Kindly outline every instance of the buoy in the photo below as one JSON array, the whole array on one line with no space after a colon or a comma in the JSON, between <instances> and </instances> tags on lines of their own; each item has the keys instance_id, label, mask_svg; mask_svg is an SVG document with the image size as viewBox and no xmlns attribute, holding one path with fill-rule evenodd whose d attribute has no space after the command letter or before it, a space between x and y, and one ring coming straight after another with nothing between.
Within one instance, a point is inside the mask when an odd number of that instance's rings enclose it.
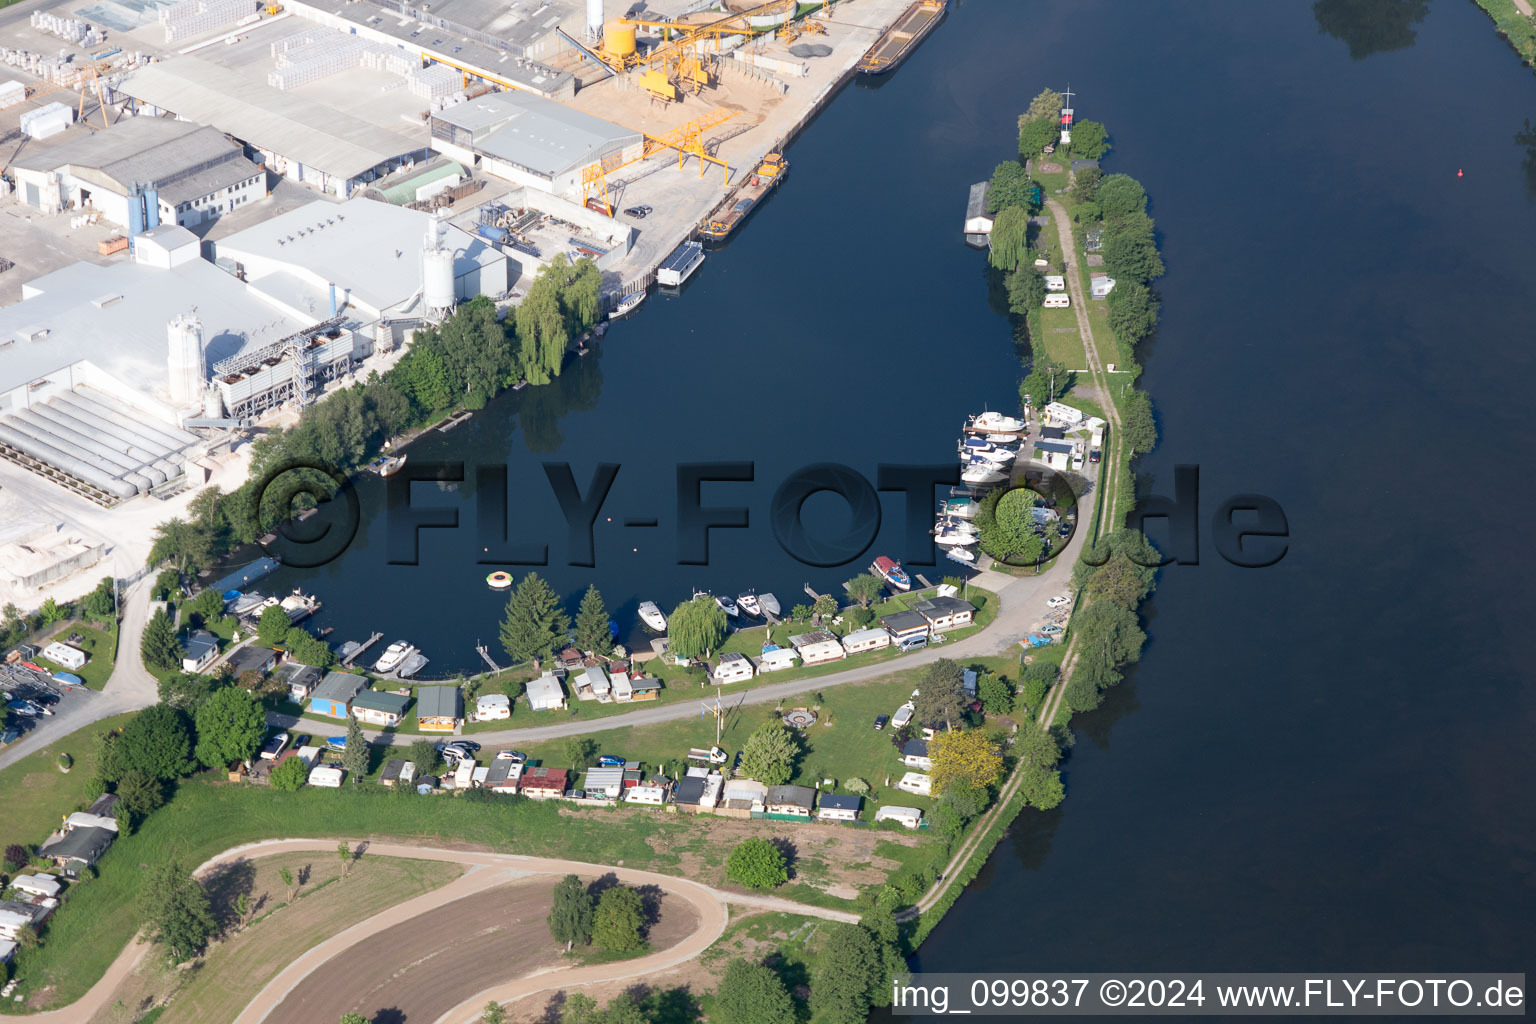
<instances>
[{"instance_id":1,"label":"buoy","mask_svg":"<svg viewBox=\"0 0 1536 1024\"><path fill-rule=\"evenodd\" d=\"M1459 168L1457 174L1458 178L1459 178L1463 177L1463 170Z\"/></svg>"},{"instance_id":2,"label":"buoy","mask_svg":"<svg viewBox=\"0 0 1536 1024\"><path fill-rule=\"evenodd\" d=\"M510 574L498 570L487 575L486 580L487 584L493 589L498 590L503 590L509 588L512 583L512 578Z\"/></svg>"}]
</instances>

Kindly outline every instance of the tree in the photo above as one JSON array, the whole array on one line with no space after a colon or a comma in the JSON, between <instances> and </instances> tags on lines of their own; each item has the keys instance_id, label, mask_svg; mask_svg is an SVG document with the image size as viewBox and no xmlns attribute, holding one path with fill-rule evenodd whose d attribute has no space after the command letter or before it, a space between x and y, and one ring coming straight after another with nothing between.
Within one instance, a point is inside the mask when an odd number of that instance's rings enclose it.
<instances>
[{"instance_id":1,"label":"tree","mask_svg":"<svg viewBox=\"0 0 1536 1024\"><path fill-rule=\"evenodd\" d=\"M1059 119L1060 111L1065 107L1065 101L1062 93L1046 88L1034 97L1025 113L1019 116L1018 127L1022 130L1026 122L1043 118Z\"/></svg>"},{"instance_id":2,"label":"tree","mask_svg":"<svg viewBox=\"0 0 1536 1024\"><path fill-rule=\"evenodd\" d=\"M235 687L225 687L200 704L195 711L196 757L205 767L216 768L249 759L259 750L266 735L265 710L251 693Z\"/></svg>"},{"instance_id":3,"label":"tree","mask_svg":"<svg viewBox=\"0 0 1536 1024\"><path fill-rule=\"evenodd\" d=\"M594 763L597 751L597 743L587 736L569 736L564 739L562 747L565 758L570 764L572 769L576 770L587 767Z\"/></svg>"},{"instance_id":4,"label":"tree","mask_svg":"<svg viewBox=\"0 0 1536 1024\"><path fill-rule=\"evenodd\" d=\"M1133 346L1155 330L1158 320L1159 304L1148 287L1140 282L1129 281L1122 284L1118 282L1108 298L1108 322L1116 337L1129 346Z\"/></svg>"},{"instance_id":5,"label":"tree","mask_svg":"<svg viewBox=\"0 0 1536 1024\"><path fill-rule=\"evenodd\" d=\"M309 770L303 761L295 756L282 761L271 773L269 780L271 785L277 790L290 792L299 790L306 784Z\"/></svg>"},{"instance_id":6,"label":"tree","mask_svg":"<svg viewBox=\"0 0 1536 1024\"><path fill-rule=\"evenodd\" d=\"M279 877L287 890L287 903L293 903L297 896L299 886L296 882L294 874L288 866L282 866L279 870ZM295 762L297 758L290 758L285 764Z\"/></svg>"},{"instance_id":7,"label":"tree","mask_svg":"<svg viewBox=\"0 0 1536 1024\"><path fill-rule=\"evenodd\" d=\"M947 725L951 727L961 721L968 701L963 688L964 669L952 659L940 659L925 668L917 683L918 695L913 698L914 713L913 718L917 724L929 726Z\"/></svg>"},{"instance_id":8,"label":"tree","mask_svg":"<svg viewBox=\"0 0 1536 1024\"><path fill-rule=\"evenodd\" d=\"M181 659L181 648L176 636L175 627L163 606L157 609L147 622L142 636L140 653L143 661L147 666L164 670L180 667Z\"/></svg>"},{"instance_id":9,"label":"tree","mask_svg":"<svg viewBox=\"0 0 1536 1024\"><path fill-rule=\"evenodd\" d=\"M598 1010L595 1000L579 991L568 995L560 1009L560 1024L605 1024L603 1014Z\"/></svg>"},{"instance_id":10,"label":"tree","mask_svg":"<svg viewBox=\"0 0 1536 1024\"><path fill-rule=\"evenodd\" d=\"M777 973L769 967L736 957L727 967L717 988L715 1010L711 1016L721 1024L796 1024L797 1016L794 1000Z\"/></svg>"},{"instance_id":11,"label":"tree","mask_svg":"<svg viewBox=\"0 0 1536 1024\"><path fill-rule=\"evenodd\" d=\"M279 647L285 642L293 623L288 614L280 605L273 605L264 609L258 621L257 636L260 643L268 647Z\"/></svg>"},{"instance_id":12,"label":"tree","mask_svg":"<svg viewBox=\"0 0 1536 1024\"><path fill-rule=\"evenodd\" d=\"M341 868L343 878L347 877L354 860L354 856L347 842L343 841L338 844L337 853Z\"/></svg>"},{"instance_id":13,"label":"tree","mask_svg":"<svg viewBox=\"0 0 1536 1024\"><path fill-rule=\"evenodd\" d=\"M643 947L642 930L645 922L642 899L638 890L622 885L616 885L602 892L593 915L592 942L605 951L618 953L634 951Z\"/></svg>"},{"instance_id":14,"label":"tree","mask_svg":"<svg viewBox=\"0 0 1536 1024\"><path fill-rule=\"evenodd\" d=\"M668 619L669 652L680 657L691 659L708 658L726 637L727 621L725 612L708 595L700 595L675 607Z\"/></svg>"},{"instance_id":15,"label":"tree","mask_svg":"<svg viewBox=\"0 0 1536 1024\"><path fill-rule=\"evenodd\" d=\"M811 1008L819 1018L831 1024L864 1024L871 1005L871 991L881 980L881 959L875 941L868 931L857 925L844 923L833 925L817 958L811 993Z\"/></svg>"},{"instance_id":16,"label":"tree","mask_svg":"<svg viewBox=\"0 0 1536 1024\"><path fill-rule=\"evenodd\" d=\"M500 634L503 647L514 662L549 658L566 639L572 624L548 584L535 572L530 572L520 583L509 599Z\"/></svg>"},{"instance_id":17,"label":"tree","mask_svg":"<svg viewBox=\"0 0 1536 1024\"><path fill-rule=\"evenodd\" d=\"M1111 223L1104 229L1102 248L1106 269L1119 282L1146 282L1162 275L1164 267L1156 245L1154 221L1143 213L1132 213L1120 221Z\"/></svg>"},{"instance_id":18,"label":"tree","mask_svg":"<svg viewBox=\"0 0 1536 1024\"><path fill-rule=\"evenodd\" d=\"M107 621L113 618L115 610L114 581L111 577L105 577L99 583L96 588L81 600L81 611L84 616L94 621Z\"/></svg>"},{"instance_id":19,"label":"tree","mask_svg":"<svg viewBox=\"0 0 1536 1024\"><path fill-rule=\"evenodd\" d=\"M1056 737L1046 728L1022 730L1015 738L1014 752L1019 764L1027 768L1044 769L1054 768L1060 760L1061 747Z\"/></svg>"},{"instance_id":20,"label":"tree","mask_svg":"<svg viewBox=\"0 0 1536 1024\"><path fill-rule=\"evenodd\" d=\"M795 763L801 752L799 743L794 734L777 721L766 723L749 736L744 746L741 767L746 776L769 786L786 784L793 776Z\"/></svg>"},{"instance_id":21,"label":"tree","mask_svg":"<svg viewBox=\"0 0 1536 1024\"><path fill-rule=\"evenodd\" d=\"M1041 307L1046 291L1043 277L1026 262L1021 262L1008 277L1006 283L1010 310L1017 315L1026 316L1032 311Z\"/></svg>"},{"instance_id":22,"label":"tree","mask_svg":"<svg viewBox=\"0 0 1536 1024\"><path fill-rule=\"evenodd\" d=\"M1105 598L1127 608L1135 608L1153 587L1160 555L1138 530L1121 529L1108 534L1083 552L1083 557L1073 568L1073 582L1090 595Z\"/></svg>"},{"instance_id":23,"label":"tree","mask_svg":"<svg viewBox=\"0 0 1536 1024\"><path fill-rule=\"evenodd\" d=\"M1107 140L1107 132L1102 123L1090 120L1083 120L1075 122L1071 129L1071 139L1070 148L1074 158L1090 160L1101 159L1111 148Z\"/></svg>"},{"instance_id":24,"label":"tree","mask_svg":"<svg viewBox=\"0 0 1536 1024\"><path fill-rule=\"evenodd\" d=\"M934 793L941 795L949 784L960 780L967 781L979 787L989 788L997 783L1003 771L1003 759L995 744L979 730L938 732L928 744L928 754L934 764L930 773Z\"/></svg>"},{"instance_id":25,"label":"tree","mask_svg":"<svg viewBox=\"0 0 1536 1024\"><path fill-rule=\"evenodd\" d=\"M138 770L153 779L168 781L187 774L193 770L191 737L185 716L177 709L164 705L153 705L137 714L125 727L114 743L113 760L119 770L118 778L128 771ZM103 773L103 777L113 782L113 777Z\"/></svg>"},{"instance_id":26,"label":"tree","mask_svg":"<svg viewBox=\"0 0 1536 1024\"><path fill-rule=\"evenodd\" d=\"M809 620L812 614L812 610L811 606L802 602L793 606L790 613L790 619L793 621L805 621Z\"/></svg>"},{"instance_id":27,"label":"tree","mask_svg":"<svg viewBox=\"0 0 1536 1024\"><path fill-rule=\"evenodd\" d=\"M1099 665L1111 668L1139 660L1141 650L1146 638L1135 613L1124 606L1106 600L1092 602L1077 612L1072 624L1081 660L1093 661Z\"/></svg>"},{"instance_id":28,"label":"tree","mask_svg":"<svg viewBox=\"0 0 1536 1024\"><path fill-rule=\"evenodd\" d=\"M978 682L977 693L985 712L990 715L1006 715L1013 711L1014 695L1013 688L1005 679L989 672L982 674Z\"/></svg>"},{"instance_id":29,"label":"tree","mask_svg":"<svg viewBox=\"0 0 1536 1024\"><path fill-rule=\"evenodd\" d=\"M838 612L837 600L829 593L822 593L817 596L812 606L812 615L824 618L833 616Z\"/></svg>"},{"instance_id":30,"label":"tree","mask_svg":"<svg viewBox=\"0 0 1536 1024\"><path fill-rule=\"evenodd\" d=\"M409 760L415 764L415 773L417 778L431 775L435 769L438 762L439 756L434 744L430 739L416 739L409 748Z\"/></svg>"},{"instance_id":31,"label":"tree","mask_svg":"<svg viewBox=\"0 0 1536 1024\"><path fill-rule=\"evenodd\" d=\"M581 601L575 621L574 638L575 646L580 650L602 658L612 652L612 635L610 631L610 617L603 599L595 585L590 584Z\"/></svg>"},{"instance_id":32,"label":"tree","mask_svg":"<svg viewBox=\"0 0 1536 1024\"><path fill-rule=\"evenodd\" d=\"M576 944L587 945L592 939L594 913L593 899L585 886L575 874L567 874L554 888L552 909L547 919L548 926L552 937L558 942L563 943L568 951Z\"/></svg>"},{"instance_id":33,"label":"tree","mask_svg":"<svg viewBox=\"0 0 1536 1024\"><path fill-rule=\"evenodd\" d=\"M370 1024L369 1019L362 1014L355 1012L349 1012L342 1015L339 1020L339 1024Z\"/></svg>"},{"instance_id":34,"label":"tree","mask_svg":"<svg viewBox=\"0 0 1536 1024\"><path fill-rule=\"evenodd\" d=\"M1075 383L1075 375L1064 364L1042 358L1035 358L1030 374L1020 383L1020 397L1038 410L1065 394Z\"/></svg>"},{"instance_id":35,"label":"tree","mask_svg":"<svg viewBox=\"0 0 1536 1024\"><path fill-rule=\"evenodd\" d=\"M174 672L160 681L157 688L161 703L185 712L193 712L223 687L222 681L213 676L198 673Z\"/></svg>"},{"instance_id":36,"label":"tree","mask_svg":"<svg viewBox=\"0 0 1536 1024\"><path fill-rule=\"evenodd\" d=\"M1073 712L1082 712L1094 710L1103 701L1099 687L1083 673L1079 671L1074 673L1067 683L1062 699Z\"/></svg>"},{"instance_id":37,"label":"tree","mask_svg":"<svg viewBox=\"0 0 1536 1024\"><path fill-rule=\"evenodd\" d=\"M345 748L342 753L342 766L354 784L359 784L368 771L370 763L368 742L362 731L360 723L354 715L349 717Z\"/></svg>"},{"instance_id":38,"label":"tree","mask_svg":"<svg viewBox=\"0 0 1536 1024\"><path fill-rule=\"evenodd\" d=\"M195 525L179 518L171 518L154 529L154 538L149 557L150 566L169 562L182 576L207 566L211 554L211 546L207 534Z\"/></svg>"},{"instance_id":39,"label":"tree","mask_svg":"<svg viewBox=\"0 0 1536 1024\"><path fill-rule=\"evenodd\" d=\"M1125 174L1111 174L1100 178L1095 193L1095 199L1107 221L1116 221L1135 213L1144 213L1147 200L1146 192L1137 180Z\"/></svg>"},{"instance_id":40,"label":"tree","mask_svg":"<svg viewBox=\"0 0 1536 1024\"><path fill-rule=\"evenodd\" d=\"M603 1024L649 1024L649 1018L644 1008L627 992L622 992L609 1000L602 1013Z\"/></svg>"},{"instance_id":41,"label":"tree","mask_svg":"<svg viewBox=\"0 0 1536 1024\"><path fill-rule=\"evenodd\" d=\"M1019 153L1026 158L1034 158L1041 155L1046 146L1054 144L1059 137L1059 114L1027 121L1021 124L1019 135Z\"/></svg>"},{"instance_id":42,"label":"tree","mask_svg":"<svg viewBox=\"0 0 1536 1024\"><path fill-rule=\"evenodd\" d=\"M1064 788L1059 771L1027 773L1021 782L1020 792L1031 806L1041 810L1050 810L1059 805L1064 797Z\"/></svg>"},{"instance_id":43,"label":"tree","mask_svg":"<svg viewBox=\"0 0 1536 1024\"><path fill-rule=\"evenodd\" d=\"M493 1000L488 1002L480 1017L480 1024L507 1024L506 1008L499 1002Z\"/></svg>"},{"instance_id":44,"label":"tree","mask_svg":"<svg viewBox=\"0 0 1536 1024\"><path fill-rule=\"evenodd\" d=\"M1020 207L1032 214L1038 210L1038 189L1018 160L1010 160L997 166L990 181L987 196L987 212L994 213L1008 207Z\"/></svg>"},{"instance_id":45,"label":"tree","mask_svg":"<svg viewBox=\"0 0 1536 1024\"><path fill-rule=\"evenodd\" d=\"M992 228L989 234L989 261L993 267L1006 271L1013 271L1028 259L1029 215L1026 209L1015 206L1009 206L1000 211L994 219Z\"/></svg>"},{"instance_id":46,"label":"tree","mask_svg":"<svg viewBox=\"0 0 1536 1024\"><path fill-rule=\"evenodd\" d=\"M976 523L983 549L995 558L1016 565L1032 564L1039 561L1046 549L1030 511L1034 507L1035 493L1022 488L1015 488L1005 491L994 491L987 496L978 512Z\"/></svg>"},{"instance_id":47,"label":"tree","mask_svg":"<svg viewBox=\"0 0 1536 1024\"><path fill-rule=\"evenodd\" d=\"M118 807L129 812L131 824L140 821L164 804L164 788L160 781L139 770L129 770L119 779L116 786L116 794L119 799Z\"/></svg>"},{"instance_id":48,"label":"tree","mask_svg":"<svg viewBox=\"0 0 1536 1024\"><path fill-rule=\"evenodd\" d=\"M5 846L3 870L5 874L10 875L25 867L30 859L30 854L26 846L13 843Z\"/></svg>"},{"instance_id":49,"label":"tree","mask_svg":"<svg viewBox=\"0 0 1536 1024\"><path fill-rule=\"evenodd\" d=\"M206 588L184 606L186 611L196 615L202 625L207 626L215 625L222 619L225 602L221 594L217 591L210 588Z\"/></svg>"},{"instance_id":50,"label":"tree","mask_svg":"<svg viewBox=\"0 0 1536 1024\"><path fill-rule=\"evenodd\" d=\"M323 670L335 664L335 656L328 643L312 635L303 626L294 625L289 630L283 643L290 659L304 665L309 665Z\"/></svg>"},{"instance_id":51,"label":"tree","mask_svg":"<svg viewBox=\"0 0 1536 1024\"><path fill-rule=\"evenodd\" d=\"M215 931L216 924L208 896L202 885L183 867L178 857L173 855L151 868L141 890L139 910L151 940L161 944L172 962L183 962L201 951Z\"/></svg>"},{"instance_id":52,"label":"tree","mask_svg":"<svg viewBox=\"0 0 1536 1024\"><path fill-rule=\"evenodd\" d=\"M1091 167L1080 170L1074 173L1070 194L1080 203L1094 204L1097 210L1096 198L1098 185L1104 174L1099 168ZM1074 147L1076 139L1074 131Z\"/></svg>"},{"instance_id":53,"label":"tree","mask_svg":"<svg viewBox=\"0 0 1536 1024\"><path fill-rule=\"evenodd\" d=\"M1028 709L1035 709L1040 706L1049 687L1055 682L1058 672L1056 666L1045 662L1036 661L1025 666L1022 673L1020 688L1020 700Z\"/></svg>"},{"instance_id":54,"label":"tree","mask_svg":"<svg viewBox=\"0 0 1536 1024\"><path fill-rule=\"evenodd\" d=\"M754 889L771 889L787 881L788 875L784 854L777 844L763 838L749 838L738 844L729 855L726 867L728 879Z\"/></svg>"},{"instance_id":55,"label":"tree","mask_svg":"<svg viewBox=\"0 0 1536 1024\"><path fill-rule=\"evenodd\" d=\"M846 780L844 787L851 793L857 795L867 794L870 790L870 784L864 779L860 777L854 777Z\"/></svg>"},{"instance_id":56,"label":"tree","mask_svg":"<svg viewBox=\"0 0 1536 1024\"><path fill-rule=\"evenodd\" d=\"M1145 392L1132 388L1127 391L1123 397L1121 411L1121 432L1123 438L1135 454L1145 454L1157 446L1158 434L1156 421L1151 402Z\"/></svg>"}]
</instances>

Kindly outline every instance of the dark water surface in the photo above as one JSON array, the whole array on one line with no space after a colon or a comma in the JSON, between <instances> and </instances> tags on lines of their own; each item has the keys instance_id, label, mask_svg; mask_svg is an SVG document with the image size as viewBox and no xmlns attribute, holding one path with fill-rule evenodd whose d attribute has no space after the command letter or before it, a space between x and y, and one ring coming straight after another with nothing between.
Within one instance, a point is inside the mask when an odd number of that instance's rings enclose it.
<instances>
[{"instance_id":1,"label":"dark water surface","mask_svg":"<svg viewBox=\"0 0 1536 1024\"><path fill-rule=\"evenodd\" d=\"M1241 4L1039 4L969 0L885 83L847 89L789 150L792 176L730 247L710 258L681 299L651 301L554 386L503 398L459 429L413 446L410 457L509 466L514 531L550 542L548 577L573 602L596 580L627 634L639 599L671 606L692 588L775 590L788 607L806 580L825 590L857 569L807 570L777 546L766 515L777 482L808 462L845 462L873 480L879 462L947 461L963 414L1012 402L1019 373L1005 320L989 307L982 257L960 244L966 187L1011 152L1016 114L1041 87L1073 84L1079 116L1106 122L1117 148L1106 164L1145 183L1164 243L1163 326L1145 358L1165 440L1141 468L1166 493L1176 463L1200 464L1203 516L1236 491L1269 494L1288 511L1294 543L1277 567L1242 571L1219 560L1204 526L1202 564L1167 569L1150 610L1152 639L1142 664L1099 712L1080 718L1062 809L1025 816L921 952L924 970L1524 970L1530 963L1536 858L1528 623L1533 595L1528 521L1533 455L1531 296L1536 204L1515 134L1536 111L1536 82L1471 3L1438 0L1421 21L1384 17L1414 4ZM493 642L504 599L484 587L471 481L432 500L460 506L460 530L423 532L420 566L390 566L379 482L362 486L365 525L347 555L320 569L273 578L319 591L337 640L379 629L425 647L434 674L475 668L474 640ZM755 483L706 485L705 504L750 504L751 529L713 531L710 566L677 566L675 463L751 459ZM623 465L598 525L595 569L569 568L563 523L539 463L568 460L582 489L600 461ZM877 551L905 556L901 497L888 494ZM833 530L848 513L825 494L810 502L808 518ZM619 525L641 515L661 520L654 530Z\"/></svg>"}]
</instances>

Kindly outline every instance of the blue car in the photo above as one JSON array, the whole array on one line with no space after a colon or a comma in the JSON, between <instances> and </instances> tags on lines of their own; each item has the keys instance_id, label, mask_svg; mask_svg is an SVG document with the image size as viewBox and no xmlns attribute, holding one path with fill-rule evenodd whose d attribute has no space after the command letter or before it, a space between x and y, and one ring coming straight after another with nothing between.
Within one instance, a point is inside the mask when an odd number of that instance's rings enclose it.
<instances>
[{"instance_id":1,"label":"blue car","mask_svg":"<svg viewBox=\"0 0 1536 1024\"><path fill-rule=\"evenodd\" d=\"M621 767L626 763L623 757L612 755L599 755L597 764L601 767Z\"/></svg>"}]
</instances>

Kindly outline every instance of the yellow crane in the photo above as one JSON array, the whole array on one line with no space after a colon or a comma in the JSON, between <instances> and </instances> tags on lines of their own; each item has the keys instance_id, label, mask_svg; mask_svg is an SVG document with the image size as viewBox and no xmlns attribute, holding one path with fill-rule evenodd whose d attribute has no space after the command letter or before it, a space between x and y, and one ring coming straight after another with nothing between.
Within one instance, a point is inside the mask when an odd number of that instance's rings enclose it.
<instances>
[{"instance_id":1,"label":"yellow crane","mask_svg":"<svg viewBox=\"0 0 1536 1024\"><path fill-rule=\"evenodd\" d=\"M655 70L660 63L664 68L667 60L675 57L675 51L692 46L706 38L716 39L735 34L752 35L758 32L749 25L749 19L774 17L783 14L792 14L798 10L798 0L770 0L747 10L733 13L713 21L693 24L622 18L616 24L631 28L651 28L664 33L665 42L642 57L635 53L612 52L601 46L593 52L617 71L625 71L642 63Z\"/></svg>"},{"instance_id":2,"label":"yellow crane","mask_svg":"<svg viewBox=\"0 0 1536 1024\"><path fill-rule=\"evenodd\" d=\"M89 97L93 92L97 99L101 115L102 127L107 127L107 103L101 81L102 70L109 66L101 63L94 63L85 66L81 71L79 79L80 101L77 113L78 121L89 126L86 116L86 104Z\"/></svg>"},{"instance_id":3,"label":"yellow crane","mask_svg":"<svg viewBox=\"0 0 1536 1024\"><path fill-rule=\"evenodd\" d=\"M706 132L732 118L736 112L725 108L716 108L708 113L684 123L659 136L644 135L641 156L627 162L615 153L585 168L581 171L582 204L613 216L613 209L607 185L608 176L621 168L652 156L666 148L678 151L678 165L680 169L689 155L697 156L700 163L700 178L704 176L706 164L718 165L722 170L724 184L729 183L729 169L727 163L706 152L704 136Z\"/></svg>"}]
</instances>

